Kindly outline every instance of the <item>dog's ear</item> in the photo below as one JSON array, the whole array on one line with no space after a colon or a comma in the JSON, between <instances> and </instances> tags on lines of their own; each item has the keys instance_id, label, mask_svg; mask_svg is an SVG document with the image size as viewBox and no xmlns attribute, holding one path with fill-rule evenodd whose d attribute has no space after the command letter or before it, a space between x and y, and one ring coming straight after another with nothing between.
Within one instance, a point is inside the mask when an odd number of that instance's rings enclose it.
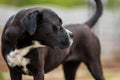
<instances>
[{"instance_id":1,"label":"dog's ear","mask_svg":"<svg viewBox=\"0 0 120 80\"><path fill-rule=\"evenodd\" d=\"M37 23L39 19L40 20L42 20L38 18L41 18L41 13L38 11L34 11L24 16L21 20L21 24L24 29L31 35L33 35L35 32L37 28L37 24L39 23ZM39 22L40 22L41 21L39 21Z\"/></svg>"}]
</instances>

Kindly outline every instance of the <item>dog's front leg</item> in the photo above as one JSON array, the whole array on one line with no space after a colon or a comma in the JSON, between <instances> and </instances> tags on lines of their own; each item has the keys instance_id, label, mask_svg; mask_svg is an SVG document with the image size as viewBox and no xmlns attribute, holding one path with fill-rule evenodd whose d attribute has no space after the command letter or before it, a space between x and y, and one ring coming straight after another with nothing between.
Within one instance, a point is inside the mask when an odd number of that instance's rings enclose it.
<instances>
[{"instance_id":1,"label":"dog's front leg","mask_svg":"<svg viewBox=\"0 0 120 80\"><path fill-rule=\"evenodd\" d=\"M40 49L37 50L39 55L38 56L38 60L39 58L38 63L36 67L37 69L37 73L33 75L34 80L44 80L44 63L45 59L44 61L45 57L44 56L46 55L41 52L45 50L44 49L38 50Z\"/></svg>"},{"instance_id":2,"label":"dog's front leg","mask_svg":"<svg viewBox=\"0 0 120 80\"><path fill-rule=\"evenodd\" d=\"M44 74L40 72L35 75L34 76L34 80L44 80Z\"/></svg>"},{"instance_id":3,"label":"dog's front leg","mask_svg":"<svg viewBox=\"0 0 120 80\"><path fill-rule=\"evenodd\" d=\"M11 68L10 69L10 74L11 80L22 80L22 76L21 72L18 71L18 70Z\"/></svg>"},{"instance_id":4,"label":"dog's front leg","mask_svg":"<svg viewBox=\"0 0 120 80\"><path fill-rule=\"evenodd\" d=\"M44 67L43 69L40 65L40 68L38 65L39 68L36 74L33 75L34 80L44 80Z\"/></svg>"}]
</instances>

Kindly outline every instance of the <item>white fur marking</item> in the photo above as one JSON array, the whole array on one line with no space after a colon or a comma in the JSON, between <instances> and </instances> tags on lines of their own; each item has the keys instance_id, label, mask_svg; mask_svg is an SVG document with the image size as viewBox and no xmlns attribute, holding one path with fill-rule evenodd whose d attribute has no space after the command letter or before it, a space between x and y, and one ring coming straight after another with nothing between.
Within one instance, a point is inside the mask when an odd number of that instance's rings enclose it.
<instances>
[{"instance_id":1,"label":"white fur marking","mask_svg":"<svg viewBox=\"0 0 120 80\"><path fill-rule=\"evenodd\" d=\"M73 42L73 38L72 40L69 34L73 33L67 29L65 29L69 38L70 46L71 46Z\"/></svg>"},{"instance_id":2,"label":"white fur marking","mask_svg":"<svg viewBox=\"0 0 120 80\"><path fill-rule=\"evenodd\" d=\"M24 57L30 50L31 49L33 48L44 47L44 45L42 45L38 42L37 41L33 41L33 45L28 46L20 49L15 49L15 50L10 52L7 56L7 61L9 66L13 67L18 66L23 66L23 70L27 75L28 73L28 71L26 66L29 62L30 64L30 60Z\"/></svg>"}]
</instances>

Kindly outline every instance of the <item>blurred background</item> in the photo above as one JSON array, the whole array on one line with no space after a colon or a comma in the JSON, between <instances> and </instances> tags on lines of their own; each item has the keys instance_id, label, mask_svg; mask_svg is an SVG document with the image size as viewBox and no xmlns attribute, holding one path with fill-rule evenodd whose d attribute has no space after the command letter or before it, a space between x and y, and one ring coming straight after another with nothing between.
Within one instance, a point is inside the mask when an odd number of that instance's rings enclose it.
<instances>
[{"instance_id":1,"label":"blurred background","mask_svg":"<svg viewBox=\"0 0 120 80\"><path fill-rule=\"evenodd\" d=\"M102 51L101 59L103 68L103 70L105 77L106 80L119 80L120 78L120 0L102 0L104 7L104 12L98 23L96 24L92 30L99 38L101 43ZM90 18L94 13L95 9L96 9L95 6L94 0L0 0L0 36L6 22L11 15L15 14L20 10L24 8L37 7L39 6L49 8L56 12L62 19L63 20L63 24L76 23L80 23L84 22ZM61 65L59 67L54 70L51 72L45 75L45 80L64 80L64 78ZM94 80L84 64L82 64L77 72L76 80ZM0 53L0 80L10 80L8 70L4 61ZM24 80L32 80L32 77L27 76L23 76Z\"/></svg>"}]
</instances>

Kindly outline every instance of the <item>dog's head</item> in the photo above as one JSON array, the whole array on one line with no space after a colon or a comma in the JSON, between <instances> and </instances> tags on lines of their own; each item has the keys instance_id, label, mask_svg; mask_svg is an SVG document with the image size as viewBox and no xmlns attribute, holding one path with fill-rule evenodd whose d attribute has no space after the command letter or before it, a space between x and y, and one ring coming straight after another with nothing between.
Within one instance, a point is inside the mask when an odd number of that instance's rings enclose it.
<instances>
[{"instance_id":1,"label":"dog's head","mask_svg":"<svg viewBox=\"0 0 120 80\"><path fill-rule=\"evenodd\" d=\"M25 31L29 33L30 36L32 36L32 39L35 40L39 41L41 44L46 45L53 48L65 48L71 45L72 43L73 33L68 30L62 27L62 21L53 11L49 10L44 10L40 12L41 11L34 10L36 11L33 11L24 16L20 21L21 25L25 30Z\"/></svg>"}]
</instances>

